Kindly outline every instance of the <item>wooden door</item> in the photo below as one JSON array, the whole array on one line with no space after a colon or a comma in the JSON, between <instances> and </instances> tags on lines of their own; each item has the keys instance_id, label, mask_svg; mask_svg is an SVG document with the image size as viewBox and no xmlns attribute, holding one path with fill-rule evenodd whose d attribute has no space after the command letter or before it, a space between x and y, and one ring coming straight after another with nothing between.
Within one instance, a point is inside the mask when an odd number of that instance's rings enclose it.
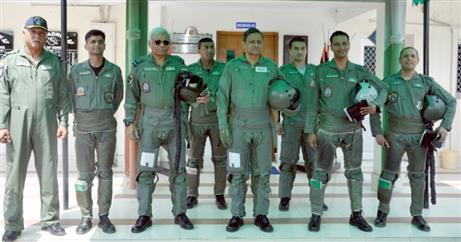
<instances>
[{"instance_id":1,"label":"wooden door","mask_svg":"<svg viewBox=\"0 0 461 242\"><path fill-rule=\"evenodd\" d=\"M243 52L243 32L231 31L217 31L216 37L217 35L216 46L217 60L225 63L229 60L240 56ZM264 38L264 43L262 55L273 60L276 63L278 63L278 32L263 32Z\"/></svg>"}]
</instances>

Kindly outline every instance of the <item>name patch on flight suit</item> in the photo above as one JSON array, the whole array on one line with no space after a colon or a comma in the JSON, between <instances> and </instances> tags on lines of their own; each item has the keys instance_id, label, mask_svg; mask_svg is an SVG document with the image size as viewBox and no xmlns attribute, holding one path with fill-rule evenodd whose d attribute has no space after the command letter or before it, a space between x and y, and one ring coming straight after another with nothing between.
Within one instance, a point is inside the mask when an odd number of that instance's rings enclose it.
<instances>
[{"instance_id":1,"label":"name patch on flight suit","mask_svg":"<svg viewBox=\"0 0 461 242\"><path fill-rule=\"evenodd\" d=\"M155 67L146 67L142 70L147 71L156 71L159 70Z\"/></svg>"},{"instance_id":2,"label":"name patch on flight suit","mask_svg":"<svg viewBox=\"0 0 461 242\"><path fill-rule=\"evenodd\" d=\"M80 75L89 75L92 73L89 71L83 71L78 74Z\"/></svg>"},{"instance_id":3,"label":"name patch on flight suit","mask_svg":"<svg viewBox=\"0 0 461 242\"><path fill-rule=\"evenodd\" d=\"M142 84L142 90L145 94L146 93L150 92L150 87L149 83L145 82Z\"/></svg>"},{"instance_id":4,"label":"name patch on flight suit","mask_svg":"<svg viewBox=\"0 0 461 242\"><path fill-rule=\"evenodd\" d=\"M113 77L112 73L106 73L105 72L104 77L108 78L112 78Z\"/></svg>"},{"instance_id":5,"label":"name patch on flight suit","mask_svg":"<svg viewBox=\"0 0 461 242\"><path fill-rule=\"evenodd\" d=\"M174 71L175 69L175 67L166 67L165 70L168 71Z\"/></svg>"},{"instance_id":6,"label":"name patch on flight suit","mask_svg":"<svg viewBox=\"0 0 461 242\"><path fill-rule=\"evenodd\" d=\"M76 96L84 96L85 95L85 91L84 87L78 87L76 91Z\"/></svg>"},{"instance_id":7,"label":"name patch on flight suit","mask_svg":"<svg viewBox=\"0 0 461 242\"><path fill-rule=\"evenodd\" d=\"M328 75L327 73L326 78L337 78L340 77L336 74L330 74Z\"/></svg>"},{"instance_id":8,"label":"name patch on flight suit","mask_svg":"<svg viewBox=\"0 0 461 242\"><path fill-rule=\"evenodd\" d=\"M218 71L214 71L213 73L212 71L212 75L215 75L218 76L222 74Z\"/></svg>"},{"instance_id":9,"label":"name patch on flight suit","mask_svg":"<svg viewBox=\"0 0 461 242\"><path fill-rule=\"evenodd\" d=\"M256 66L255 69L256 73L257 72L265 73L268 72L267 67Z\"/></svg>"},{"instance_id":10,"label":"name patch on flight suit","mask_svg":"<svg viewBox=\"0 0 461 242\"><path fill-rule=\"evenodd\" d=\"M104 94L104 98L105 102L109 104L113 102L114 98L114 93L112 92L105 92Z\"/></svg>"},{"instance_id":11,"label":"name patch on flight suit","mask_svg":"<svg viewBox=\"0 0 461 242\"><path fill-rule=\"evenodd\" d=\"M326 87L324 94L325 97L331 97L332 95L332 91L330 87Z\"/></svg>"},{"instance_id":12,"label":"name patch on flight suit","mask_svg":"<svg viewBox=\"0 0 461 242\"><path fill-rule=\"evenodd\" d=\"M353 83L357 83L357 80L354 78L349 78L348 81Z\"/></svg>"},{"instance_id":13,"label":"name patch on flight suit","mask_svg":"<svg viewBox=\"0 0 461 242\"><path fill-rule=\"evenodd\" d=\"M42 64L41 69L47 71L54 69L53 68L52 66L43 65Z\"/></svg>"}]
</instances>

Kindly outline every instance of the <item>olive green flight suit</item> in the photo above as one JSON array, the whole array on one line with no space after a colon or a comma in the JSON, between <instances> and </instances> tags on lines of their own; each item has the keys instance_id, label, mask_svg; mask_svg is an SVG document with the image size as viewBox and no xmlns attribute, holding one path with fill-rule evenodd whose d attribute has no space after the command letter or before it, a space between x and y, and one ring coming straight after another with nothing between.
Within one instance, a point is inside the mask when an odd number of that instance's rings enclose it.
<instances>
[{"instance_id":1,"label":"olive green flight suit","mask_svg":"<svg viewBox=\"0 0 461 242\"><path fill-rule=\"evenodd\" d=\"M299 149L301 149L303 156L305 169L309 179L312 178L316 152L307 142L307 135L304 131L307 113L307 98L312 95L312 92L315 92L315 80L314 76L316 66L311 64L307 65L304 75L292 64L288 64L281 67L280 68L288 83L299 91L301 102L301 108L300 112L293 116L288 116L283 113L283 121L282 125L284 132L281 143L281 153L280 158L281 162L280 166L279 189L279 197L282 198L286 197L291 198L291 193L297 170L296 165L299 159Z\"/></svg>"},{"instance_id":2,"label":"olive green flight suit","mask_svg":"<svg viewBox=\"0 0 461 242\"><path fill-rule=\"evenodd\" d=\"M456 100L451 94L446 91L430 77L418 74L416 74L408 81L404 80L399 71L383 80L389 87L389 91L384 109L387 114L387 120L388 126L384 134L391 148L384 148L384 158L382 166L382 171L378 185L378 198L380 202L378 209L389 215L390 209L390 202L392 195L393 186L399 175L402 156L406 151L409 162L407 168L411 191L411 202L410 211L412 216L418 216L422 215L425 178L425 167L427 148L420 146L420 139L425 128L421 113L423 106L425 95L431 94L439 96L447 105L447 109L440 126L447 130L451 129L456 107ZM371 115L371 120L374 124L372 127L373 136L383 134L379 114Z\"/></svg>"},{"instance_id":3,"label":"olive green flight suit","mask_svg":"<svg viewBox=\"0 0 461 242\"><path fill-rule=\"evenodd\" d=\"M318 160L316 163L313 177L310 181L311 190L310 195L312 213L321 215L326 184L330 179L329 175L337 147L341 148L344 154L345 175L347 179L347 183L351 202L351 208L353 212L362 210L362 192L363 174L361 169L363 140L362 137L361 124L350 122L343 110L354 103L356 84L362 80L366 80L378 90L378 96L376 100L371 103L378 107L383 105L387 95L387 85L362 66L349 62L344 70L339 70L336 66L336 62L333 60L318 66L315 76L315 83L317 90L312 97L309 97L308 103L310 112L307 117L305 130L309 133L317 133L317 140ZM315 119L319 121L319 126L317 131Z\"/></svg>"},{"instance_id":4,"label":"olive green flight suit","mask_svg":"<svg viewBox=\"0 0 461 242\"><path fill-rule=\"evenodd\" d=\"M230 61L226 66L220 80L217 99L218 117L220 131L230 130L232 145L228 150L228 171L230 184L229 193L232 199L231 206L231 212L233 216L245 216L244 204L247 187L246 183L251 173L254 208L254 215L267 215L269 206L269 200L268 196L271 191L269 182L271 166L272 130L270 111L268 104L268 88L271 80L284 79L274 62L262 56L253 67L247 60L244 54L239 57Z\"/></svg>"},{"instance_id":5,"label":"olive green flight suit","mask_svg":"<svg viewBox=\"0 0 461 242\"><path fill-rule=\"evenodd\" d=\"M191 133L191 142L190 153L187 167L188 195L198 197L198 188L200 181L200 172L203 167L203 162L204 150L206 143L206 138L209 137L212 150L212 159L214 166L214 195L224 195L226 184L226 150L221 142L219 133L218 120L216 113L216 95L218 88L219 80L224 69L225 64L214 60L211 70L206 70L202 68L201 60L189 66L188 67L192 73L201 77L207 85L210 97L210 101L206 104L201 104L195 103L191 105L190 119Z\"/></svg>"},{"instance_id":6,"label":"olive green flight suit","mask_svg":"<svg viewBox=\"0 0 461 242\"><path fill-rule=\"evenodd\" d=\"M69 88L61 62L57 56L45 50L41 54L40 59L36 62L26 53L25 49L22 48L7 55L0 63L0 129L9 129L12 142L6 145L6 175L4 205L4 215L5 231L20 231L24 229L23 212L23 193L29 159L32 151L34 152L35 163L40 185L41 209L41 226L45 227L59 222L59 201L57 175L57 142L56 133L59 126L68 128L68 113L71 107L69 95Z\"/></svg>"},{"instance_id":7,"label":"olive green flight suit","mask_svg":"<svg viewBox=\"0 0 461 242\"><path fill-rule=\"evenodd\" d=\"M77 161L77 167L79 174L75 187L76 191L77 202L84 217L92 217L92 202L91 190L95 176L99 178L98 189L98 198L99 216L108 214L112 200L112 168L114 161L116 142L116 122L114 115L118 108L123 98L123 80L120 68L112 63L105 59L103 68L99 72L98 76L96 76L90 65L88 60L84 62L74 65L71 69L69 77L72 94L73 106L75 119L75 125L74 129L76 137L75 145ZM97 158L95 161L95 149L97 154Z\"/></svg>"},{"instance_id":8,"label":"olive green flight suit","mask_svg":"<svg viewBox=\"0 0 461 242\"><path fill-rule=\"evenodd\" d=\"M156 162L159 147L162 146L167 150L169 162L169 179L173 205L172 212L174 216L181 214L186 212L187 185L186 181L185 158L185 139L177 141L176 134L178 130L175 124L176 120L174 117L174 99L173 92L178 74L182 71L187 71L187 68L178 57L167 55L164 66L159 66L154 60L152 55L148 54L139 58L134 62L130 73L128 77L128 83L126 91L126 96L125 109L126 115L125 122L132 122L135 118L137 102L142 105L143 110L138 127L140 135L140 147L138 159L137 191L138 209L138 216L152 216L152 195L155 189L156 179L156 167L142 166L142 162ZM185 123L188 117L182 109L182 121L181 126L182 138L185 133ZM178 172L174 169L175 158L176 152L180 152L180 160ZM176 142L180 142L182 150L178 151Z\"/></svg>"}]
</instances>

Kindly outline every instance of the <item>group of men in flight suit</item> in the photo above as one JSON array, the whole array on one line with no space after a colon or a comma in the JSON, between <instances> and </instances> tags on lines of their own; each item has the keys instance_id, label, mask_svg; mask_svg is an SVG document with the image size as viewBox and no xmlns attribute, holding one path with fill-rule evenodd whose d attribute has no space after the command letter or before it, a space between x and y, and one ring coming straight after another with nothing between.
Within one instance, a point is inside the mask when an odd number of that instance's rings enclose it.
<instances>
[{"instance_id":1,"label":"group of men in flight suit","mask_svg":"<svg viewBox=\"0 0 461 242\"><path fill-rule=\"evenodd\" d=\"M373 229L362 216L362 125L347 118L344 109L356 103L357 86L363 82L374 91L366 104L359 109L360 117L369 114L373 135L384 150L383 170L380 177L378 190L379 206L375 223L377 227L385 227L394 183L398 177L402 154L407 152L409 160L408 170L410 182L412 224L424 231L431 230L422 216L425 157L427 150L418 143L424 128L424 101L427 95L437 95L445 105L441 124L436 130L441 140L445 139L453 121L456 100L430 77L416 73L415 68L419 61L418 51L410 46L400 52L401 70L382 81L365 68L348 60L349 36L339 30L329 37L334 59L318 66L306 63L307 45L303 38L293 38L289 43L291 62L279 68L272 60L261 55L265 36L253 27L243 33L244 54L224 64L214 60L215 46L212 39L202 38L198 44L200 59L188 67L181 58L169 54L171 41L169 33L159 26L149 33L150 53L137 59L131 67L125 91L125 123L128 139L139 141L137 184L138 218L130 231L140 233L152 225L152 196L158 181L158 153L160 146L167 150L169 162L169 180L173 206L174 222L184 229L192 229L193 225L185 212L198 204L198 189L206 139L210 139L215 175L214 193L217 209L228 209L224 194L227 181L229 185L231 217L225 230L236 232L244 223L247 182L251 177L254 224L267 233L274 230L268 218L272 146L275 130L282 138L279 185L280 211L288 211L301 147L310 188L311 218L308 225L308 231L319 231L322 213L329 208L324 203L325 188L331 177L331 169L337 147L344 152L344 165L351 206L350 224L367 233ZM120 68L104 58L105 34L99 30L90 30L85 37L85 46L90 58L73 66L67 79L63 73L60 59L43 48L48 29L46 20L35 15L27 20L23 32L26 46L8 54L0 63L0 142L7 144L4 210L5 231L2 241L15 241L24 228L22 201L28 161L33 150L41 189L41 228L57 236L66 234L63 226L59 224L59 205L57 181L57 139L67 136L68 113L73 112L78 175L75 188L82 218L76 230L78 234L87 233L92 227L93 209L91 192L94 178L98 177L98 225L106 234L117 231L108 217L112 199L112 168L115 152L116 122L114 115L123 99L124 87ZM389 125L382 131L380 115L384 111ZM186 162L186 138L190 145L190 152ZM284 119L280 125L279 111Z\"/></svg>"}]
</instances>

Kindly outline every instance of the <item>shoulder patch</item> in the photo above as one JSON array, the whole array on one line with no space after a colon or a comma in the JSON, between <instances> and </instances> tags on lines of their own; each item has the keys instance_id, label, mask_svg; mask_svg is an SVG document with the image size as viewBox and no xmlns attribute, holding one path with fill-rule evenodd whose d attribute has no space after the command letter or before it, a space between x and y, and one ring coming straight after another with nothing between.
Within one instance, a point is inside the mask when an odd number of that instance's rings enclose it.
<instances>
[{"instance_id":1,"label":"shoulder patch","mask_svg":"<svg viewBox=\"0 0 461 242\"><path fill-rule=\"evenodd\" d=\"M134 66L132 67L136 67L141 63L145 61L143 60L141 60L137 59L139 60L134 60L132 64Z\"/></svg>"}]
</instances>

